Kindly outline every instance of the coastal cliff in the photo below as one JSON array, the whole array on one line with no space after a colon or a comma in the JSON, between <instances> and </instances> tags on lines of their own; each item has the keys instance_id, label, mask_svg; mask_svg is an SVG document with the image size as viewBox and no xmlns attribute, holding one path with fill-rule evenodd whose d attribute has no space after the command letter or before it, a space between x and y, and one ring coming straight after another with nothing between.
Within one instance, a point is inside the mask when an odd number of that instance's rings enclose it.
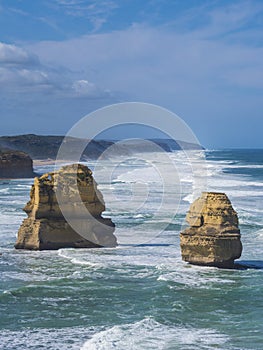
<instances>
[{"instance_id":1,"label":"coastal cliff","mask_svg":"<svg viewBox=\"0 0 263 350\"><path fill-rule=\"evenodd\" d=\"M69 247L80 248L86 248L106 246L107 247L113 247L117 245L117 240L113 233L115 226L110 219L106 219L101 216L102 212L106 209L101 192L97 189L97 185L89 168L80 164L74 164L62 167L59 171L51 173L47 173L40 177L36 177L30 193L30 201L25 205L24 210L28 216L23 222L18 232L18 236L15 248L20 249L31 249L35 250L56 249ZM75 231L65 219L63 213L70 217L70 222L75 224L85 234L81 235ZM58 202L55 191L61 192L62 200ZM74 182L78 184L74 188ZM80 206L84 203L84 207Z\"/></svg>"},{"instance_id":2,"label":"coastal cliff","mask_svg":"<svg viewBox=\"0 0 263 350\"><path fill-rule=\"evenodd\" d=\"M191 206L186 218L186 220L190 226L180 233L180 240L182 259L193 264L211 266L230 268L234 267L234 260L241 256L242 248L240 237L240 231L238 227L238 219L237 214L233 208L229 199L224 193L204 192Z\"/></svg>"},{"instance_id":3,"label":"coastal cliff","mask_svg":"<svg viewBox=\"0 0 263 350\"><path fill-rule=\"evenodd\" d=\"M112 155L120 156L121 155L128 156L134 153L142 153L156 151L153 145L158 145L162 149L167 152L184 149L191 150L202 149L201 145L181 141L177 141L169 139L151 139L152 147L150 142L147 146L144 140L133 140L125 142L125 144L120 143L116 140L92 140L70 137L64 138L64 136L43 135L25 134L27 135L7 136L0 136L0 148L6 148L18 150L28 153L32 159L56 159L58 151L62 143L65 142L68 144L67 151L67 160L75 160L75 154L78 153L79 147L83 147L82 160L93 159L97 159L107 149L111 147L112 151Z\"/></svg>"},{"instance_id":4,"label":"coastal cliff","mask_svg":"<svg viewBox=\"0 0 263 350\"><path fill-rule=\"evenodd\" d=\"M33 162L30 156L24 152L15 150L9 150L3 149L5 150L0 150L0 178L31 178L35 176L35 174L33 171Z\"/></svg>"}]
</instances>

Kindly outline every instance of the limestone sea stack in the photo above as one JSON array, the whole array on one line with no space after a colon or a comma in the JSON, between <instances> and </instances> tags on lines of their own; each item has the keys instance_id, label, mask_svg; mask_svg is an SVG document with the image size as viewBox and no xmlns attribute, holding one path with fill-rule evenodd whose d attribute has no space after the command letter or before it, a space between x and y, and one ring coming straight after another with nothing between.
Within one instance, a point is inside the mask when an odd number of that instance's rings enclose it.
<instances>
[{"instance_id":1,"label":"limestone sea stack","mask_svg":"<svg viewBox=\"0 0 263 350\"><path fill-rule=\"evenodd\" d=\"M0 178L31 178L36 175L33 171L33 162L29 155L24 152L13 150L2 149L0 152Z\"/></svg>"},{"instance_id":2,"label":"limestone sea stack","mask_svg":"<svg viewBox=\"0 0 263 350\"><path fill-rule=\"evenodd\" d=\"M190 226L180 233L180 241L182 257L183 260L193 264L219 267L226 268L234 268L234 260L240 258L242 251L242 246L240 236L240 231L238 227L238 216L226 194L213 192L204 192L190 207L186 220Z\"/></svg>"},{"instance_id":3,"label":"limestone sea stack","mask_svg":"<svg viewBox=\"0 0 263 350\"><path fill-rule=\"evenodd\" d=\"M115 247L118 243L113 233L115 226L111 220L102 217L102 213L105 209L105 204L101 192L97 189L97 185L92 175L92 171L86 166L79 164L74 164L62 167L59 171L44 174L40 177L36 177L32 186L30 194L30 200L23 209L29 216L23 222L18 232L18 237L14 248L21 249L27 249L40 250L55 249L71 247L75 248L110 247ZM66 213L67 220L63 217ZM59 203L57 198L60 198Z\"/></svg>"}]
</instances>

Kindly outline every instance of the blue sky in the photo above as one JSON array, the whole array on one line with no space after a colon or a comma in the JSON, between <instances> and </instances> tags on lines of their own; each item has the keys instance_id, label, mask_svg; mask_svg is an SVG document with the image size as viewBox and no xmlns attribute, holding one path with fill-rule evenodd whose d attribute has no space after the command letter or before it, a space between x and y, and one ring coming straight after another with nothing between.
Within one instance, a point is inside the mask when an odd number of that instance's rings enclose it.
<instances>
[{"instance_id":1,"label":"blue sky","mask_svg":"<svg viewBox=\"0 0 263 350\"><path fill-rule=\"evenodd\" d=\"M149 102L169 109L177 114L188 123L202 144L209 148L236 147L263 147L262 137L263 121L263 2L259 0L218 1L192 0L107 0L37 0L0 0L0 96L1 134L37 133L42 134L65 134L72 125L89 112L112 103L131 101Z\"/></svg>"}]
</instances>

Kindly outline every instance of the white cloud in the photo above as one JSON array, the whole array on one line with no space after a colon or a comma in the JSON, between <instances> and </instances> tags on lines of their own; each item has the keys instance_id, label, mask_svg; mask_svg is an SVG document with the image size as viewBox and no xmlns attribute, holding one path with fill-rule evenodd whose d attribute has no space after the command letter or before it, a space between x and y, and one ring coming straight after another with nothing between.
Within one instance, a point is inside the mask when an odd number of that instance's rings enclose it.
<instances>
[{"instance_id":1,"label":"white cloud","mask_svg":"<svg viewBox=\"0 0 263 350\"><path fill-rule=\"evenodd\" d=\"M236 127L240 121L250 115L252 124L256 124L262 109L263 67L263 48L257 28L249 27L242 27L242 23L251 21L256 12L252 10L245 16L241 9L239 14L233 12L233 8L229 8L230 14L214 13L208 15L209 19L204 25L192 29L185 24L182 29L172 25L155 27L146 25L135 24L124 30L118 30L106 33L85 35L77 38L63 41L47 41L27 46L40 57L42 62L51 62L55 65L61 64L72 71L81 70L86 78L77 77L75 81L83 80L92 81L98 86L110 89L120 100L141 101L153 103L169 108L183 117L192 126L202 142L202 138L211 144L222 144L222 138L228 139L227 144L234 145L232 128ZM80 93L82 88L88 94L91 87L86 83L77 84ZM240 137L246 138L238 134L235 138L237 144ZM251 36L256 41L246 40ZM85 110L84 102L79 103Z\"/></svg>"},{"instance_id":2,"label":"white cloud","mask_svg":"<svg viewBox=\"0 0 263 350\"><path fill-rule=\"evenodd\" d=\"M47 73L41 71L35 70L34 70L23 69L18 72L19 75L24 81L29 83L30 84L36 84L34 85L42 84L46 84L49 82L48 75Z\"/></svg>"},{"instance_id":3,"label":"white cloud","mask_svg":"<svg viewBox=\"0 0 263 350\"><path fill-rule=\"evenodd\" d=\"M210 25L211 35L215 34L224 33L234 30L240 29L256 16L259 12L263 10L263 6L258 3L253 2L249 1L243 1L235 3L231 3L227 6L220 7L210 11L209 13L210 21Z\"/></svg>"},{"instance_id":4,"label":"white cloud","mask_svg":"<svg viewBox=\"0 0 263 350\"><path fill-rule=\"evenodd\" d=\"M18 83L29 85L33 85L44 84L48 83L48 77L46 73L39 71L35 70L21 69L17 70L4 68L0 68L0 81L3 83L11 84L12 83Z\"/></svg>"},{"instance_id":5,"label":"white cloud","mask_svg":"<svg viewBox=\"0 0 263 350\"><path fill-rule=\"evenodd\" d=\"M0 42L0 63L2 64L15 65L26 65L39 64L38 60L36 56L32 54L30 54L24 49L16 46L3 43Z\"/></svg>"},{"instance_id":6,"label":"white cloud","mask_svg":"<svg viewBox=\"0 0 263 350\"><path fill-rule=\"evenodd\" d=\"M52 67L42 64L36 55L30 53L29 51L14 45L9 45L4 43L0 43L0 62L2 66L0 69L0 80L1 84L0 89L2 92L7 91L12 91L12 93L23 93L44 91L47 92L51 92L61 97L82 97L99 98L105 96L105 92L93 83L83 79L75 80L75 74L71 71L67 69L56 68L56 65ZM81 72L77 74L81 77Z\"/></svg>"},{"instance_id":7,"label":"white cloud","mask_svg":"<svg viewBox=\"0 0 263 350\"><path fill-rule=\"evenodd\" d=\"M47 73L37 70L32 70L24 68L20 69L13 69L2 67L0 69L0 92L3 94L9 94L19 100L21 96L26 94L30 96L36 93L56 93L55 88Z\"/></svg>"},{"instance_id":8,"label":"white cloud","mask_svg":"<svg viewBox=\"0 0 263 350\"><path fill-rule=\"evenodd\" d=\"M76 97L82 97L99 98L109 96L109 91L104 90L104 91L99 88L93 83L90 82L86 80L77 80L72 84L72 88L74 92Z\"/></svg>"},{"instance_id":9,"label":"white cloud","mask_svg":"<svg viewBox=\"0 0 263 350\"><path fill-rule=\"evenodd\" d=\"M105 89L109 89L121 100L137 100L159 104L175 111L184 117L188 116L192 123L208 138L220 137L216 132L207 134L206 130L221 129L224 134L226 129L232 129L228 125L236 126L240 120L248 115L258 118L262 108L263 69L262 25L256 25L258 15L262 12L263 4L250 1L229 2L230 6L217 2L208 2L200 9L189 9L173 21L159 26L140 24L134 24L128 28L99 34L90 34L63 41L46 41L31 43L25 43L22 49L16 46L12 49L5 47L5 55L0 56L0 61L4 63L0 75L3 81L26 86L34 91L43 88L52 90L48 102L39 94L45 110L51 109L49 102L53 100L53 109L63 110L63 115L79 116L105 102L103 98L110 104L112 97ZM110 8L103 9L99 1L56 0L64 14L66 10L70 16L84 16L98 28L106 21ZM229 142L232 143L232 132L229 131ZM32 57L37 58L36 63L32 64ZM3 90L9 83L0 85Z\"/></svg>"},{"instance_id":10,"label":"white cloud","mask_svg":"<svg viewBox=\"0 0 263 350\"><path fill-rule=\"evenodd\" d=\"M118 8L116 1L106 0L55 0L57 5L66 15L76 17L81 17L85 18L90 22L93 27L93 32L98 31L107 20L110 15L114 9Z\"/></svg>"},{"instance_id":11,"label":"white cloud","mask_svg":"<svg viewBox=\"0 0 263 350\"><path fill-rule=\"evenodd\" d=\"M75 81L72 86L73 90L79 95L88 95L93 92L96 91L96 88L94 84L89 82L86 80L77 80L79 81Z\"/></svg>"},{"instance_id":12,"label":"white cloud","mask_svg":"<svg viewBox=\"0 0 263 350\"><path fill-rule=\"evenodd\" d=\"M0 72L0 80L1 84L0 88L2 92L11 90L12 93L33 91L37 89L47 90L48 89L53 89L52 80L48 71L47 68L41 65L37 56L22 48L15 45L10 45L0 42L0 61L1 65Z\"/></svg>"},{"instance_id":13,"label":"white cloud","mask_svg":"<svg viewBox=\"0 0 263 350\"><path fill-rule=\"evenodd\" d=\"M159 102L161 95L170 94L172 90L180 93L195 90L200 93L206 89L210 90L212 85L214 90L224 84L225 89L235 87L235 88L244 87L249 68L259 72L263 70L263 48L244 44L230 44L224 38L208 39L209 27L203 35L191 32L182 34L169 30L136 25L126 30L103 34L89 35L61 42L42 42L30 47L45 61L52 61L56 64L62 64L72 70L81 69L89 73L91 80L100 86L105 86L113 91L119 91L135 98L139 96L154 99L157 95ZM252 74L248 86L257 88L263 83L260 75ZM234 71L241 79L230 80L226 79L227 74Z\"/></svg>"}]
</instances>

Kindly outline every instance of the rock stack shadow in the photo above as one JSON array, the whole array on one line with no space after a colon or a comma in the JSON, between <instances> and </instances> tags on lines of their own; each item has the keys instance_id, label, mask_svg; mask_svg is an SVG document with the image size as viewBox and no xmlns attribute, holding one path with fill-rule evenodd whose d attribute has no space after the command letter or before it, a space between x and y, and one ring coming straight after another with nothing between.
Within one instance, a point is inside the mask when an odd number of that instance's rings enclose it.
<instances>
[{"instance_id":1,"label":"rock stack shadow","mask_svg":"<svg viewBox=\"0 0 263 350\"><path fill-rule=\"evenodd\" d=\"M235 262L234 267L235 269L242 270L254 269L257 270L263 270L263 261L261 260L241 260L237 262Z\"/></svg>"}]
</instances>

